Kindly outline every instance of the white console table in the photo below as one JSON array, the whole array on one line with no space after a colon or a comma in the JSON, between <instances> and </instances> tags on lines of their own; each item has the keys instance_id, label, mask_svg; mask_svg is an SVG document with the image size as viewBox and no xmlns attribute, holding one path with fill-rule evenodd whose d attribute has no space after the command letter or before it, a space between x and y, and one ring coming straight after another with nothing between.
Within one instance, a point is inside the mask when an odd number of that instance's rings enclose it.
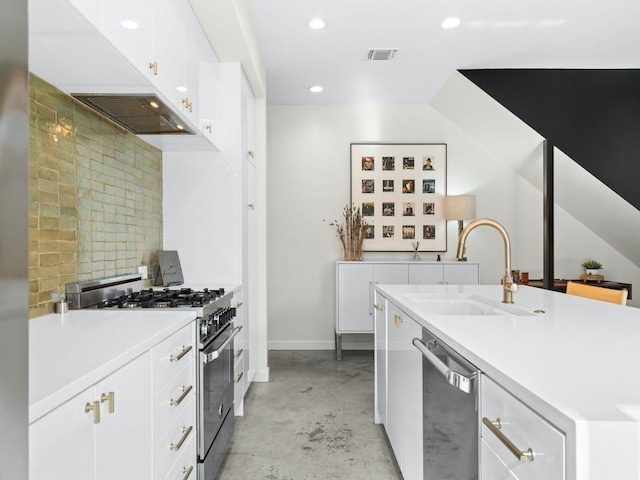
<instances>
[{"instance_id":1,"label":"white console table","mask_svg":"<svg viewBox=\"0 0 640 480\"><path fill-rule=\"evenodd\" d=\"M467 262L431 262L409 261L379 261L347 262L341 261L336 263L336 306L335 313L336 355L339 360L342 354L342 334L354 334L367 333L374 334L374 284L426 284L430 285L445 284L475 285L479 284L479 264Z\"/></svg>"}]
</instances>

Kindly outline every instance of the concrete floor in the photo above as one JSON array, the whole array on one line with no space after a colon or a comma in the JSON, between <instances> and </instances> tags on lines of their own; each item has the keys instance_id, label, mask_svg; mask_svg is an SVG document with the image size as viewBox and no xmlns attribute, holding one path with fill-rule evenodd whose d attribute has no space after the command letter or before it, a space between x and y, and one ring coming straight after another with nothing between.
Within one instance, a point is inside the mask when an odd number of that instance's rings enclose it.
<instances>
[{"instance_id":1,"label":"concrete floor","mask_svg":"<svg viewBox=\"0 0 640 480\"><path fill-rule=\"evenodd\" d=\"M342 361L336 361L334 351L269 351L270 383L253 383L245 400L244 417L236 417L236 426L230 452L218 476L218 480L306 480L310 479L381 480L398 480L402 478L390 452L383 428L373 423L374 396L373 353L368 351L344 351Z\"/></svg>"}]
</instances>

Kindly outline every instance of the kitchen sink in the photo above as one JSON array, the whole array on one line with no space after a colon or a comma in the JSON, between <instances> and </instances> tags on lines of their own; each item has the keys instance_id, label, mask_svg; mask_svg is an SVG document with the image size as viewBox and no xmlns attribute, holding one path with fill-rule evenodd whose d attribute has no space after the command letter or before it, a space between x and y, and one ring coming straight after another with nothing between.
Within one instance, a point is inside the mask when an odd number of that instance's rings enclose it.
<instances>
[{"instance_id":1,"label":"kitchen sink","mask_svg":"<svg viewBox=\"0 0 640 480\"><path fill-rule=\"evenodd\" d=\"M413 294L405 294L406 299L411 302L415 302L419 304L421 310L433 315L452 315L485 316L489 315L494 316L498 315L511 316L535 316L533 312L526 311L509 304L505 304L475 295L451 294L444 295L422 294Z\"/></svg>"}]
</instances>

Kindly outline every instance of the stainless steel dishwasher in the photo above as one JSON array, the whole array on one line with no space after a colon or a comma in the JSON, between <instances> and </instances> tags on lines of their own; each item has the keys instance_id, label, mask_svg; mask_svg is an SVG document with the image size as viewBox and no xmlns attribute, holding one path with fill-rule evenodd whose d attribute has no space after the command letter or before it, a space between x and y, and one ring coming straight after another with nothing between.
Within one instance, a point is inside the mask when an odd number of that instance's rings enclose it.
<instances>
[{"instance_id":1,"label":"stainless steel dishwasher","mask_svg":"<svg viewBox=\"0 0 640 480\"><path fill-rule=\"evenodd\" d=\"M477 480L479 475L478 452L479 433L478 428L478 399L479 369L423 328L423 339L413 338L413 345L423 354L423 438L424 480Z\"/></svg>"}]
</instances>

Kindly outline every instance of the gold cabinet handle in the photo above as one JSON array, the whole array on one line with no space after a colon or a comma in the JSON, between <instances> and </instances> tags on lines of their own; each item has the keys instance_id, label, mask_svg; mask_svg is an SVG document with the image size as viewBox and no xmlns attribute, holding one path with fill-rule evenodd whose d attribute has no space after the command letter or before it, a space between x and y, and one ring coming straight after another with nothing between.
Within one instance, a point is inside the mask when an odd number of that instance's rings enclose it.
<instances>
[{"instance_id":1,"label":"gold cabinet handle","mask_svg":"<svg viewBox=\"0 0 640 480\"><path fill-rule=\"evenodd\" d=\"M236 351L234 355L234 359L239 358L243 353L244 349L240 349Z\"/></svg>"},{"instance_id":2,"label":"gold cabinet handle","mask_svg":"<svg viewBox=\"0 0 640 480\"><path fill-rule=\"evenodd\" d=\"M396 314L395 316L394 314L394 325L397 327L395 328L400 328L404 321L402 316Z\"/></svg>"},{"instance_id":3,"label":"gold cabinet handle","mask_svg":"<svg viewBox=\"0 0 640 480\"><path fill-rule=\"evenodd\" d=\"M183 386L182 389L182 393L178 399L176 399L178 400L170 399L170 405L173 406L178 406L187 396L191 391L193 388L193 386L189 386L187 387Z\"/></svg>"},{"instance_id":4,"label":"gold cabinet handle","mask_svg":"<svg viewBox=\"0 0 640 480\"><path fill-rule=\"evenodd\" d=\"M190 102L188 97L186 97L182 99L182 102L183 106L191 112L192 112L192 108L193 106L192 102Z\"/></svg>"},{"instance_id":5,"label":"gold cabinet handle","mask_svg":"<svg viewBox=\"0 0 640 480\"><path fill-rule=\"evenodd\" d=\"M384 307L382 305L374 304L375 309L379 311L384 311Z\"/></svg>"},{"instance_id":6,"label":"gold cabinet handle","mask_svg":"<svg viewBox=\"0 0 640 480\"><path fill-rule=\"evenodd\" d=\"M234 379L234 383L238 383L240 381L244 374L244 372L240 372L240 374Z\"/></svg>"},{"instance_id":7,"label":"gold cabinet handle","mask_svg":"<svg viewBox=\"0 0 640 480\"><path fill-rule=\"evenodd\" d=\"M501 423L499 418L495 421L490 421L487 417L483 417L483 423L500 441L521 463L528 461L526 460L534 461L534 454L531 448L526 451L520 450L501 430Z\"/></svg>"},{"instance_id":8,"label":"gold cabinet handle","mask_svg":"<svg viewBox=\"0 0 640 480\"><path fill-rule=\"evenodd\" d=\"M192 350L193 346L192 345L186 346L183 345L182 350L178 355L171 355L170 357L170 361L172 362L176 362L182 359L188 352Z\"/></svg>"},{"instance_id":9,"label":"gold cabinet handle","mask_svg":"<svg viewBox=\"0 0 640 480\"><path fill-rule=\"evenodd\" d=\"M92 412L93 410L93 423L95 424L99 424L100 422L100 402L98 401L94 401L93 403L87 402L84 409L86 413Z\"/></svg>"},{"instance_id":10,"label":"gold cabinet handle","mask_svg":"<svg viewBox=\"0 0 640 480\"><path fill-rule=\"evenodd\" d=\"M100 402L103 403L108 401L108 413L112 415L115 411L115 393L112 391L107 394L102 394L100 398Z\"/></svg>"},{"instance_id":11,"label":"gold cabinet handle","mask_svg":"<svg viewBox=\"0 0 640 480\"><path fill-rule=\"evenodd\" d=\"M255 158L255 154L253 150L248 150L247 154L248 152L248 154L251 158Z\"/></svg>"},{"instance_id":12,"label":"gold cabinet handle","mask_svg":"<svg viewBox=\"0 0 640 480\"><path fill-rule=\"evenodd\" d=\"M187 480L190 476L193 470L193 466L189 466L188 468L186 467L185 466L182 470L183 475L182 480Z\"/></svg>"},{"instance_id":13,"label":"gold cabinet handle","mask_svg":"<svg viewBox=\"0 0 640 480\"><path fill-rule=\"evenodd\" d=\"M239 302L236 304L236 308L240 308L243 304L243 302Z\"/></svg>"},{"instance_id":14,"label":"gold cabinet handle","mask_svg":"<svg viewBox=\"0 0 640 480\"><path fill-rule=\"evenodd\" d=\"M176 444L172 443L171 442L170 449L174 451L178 451L184 443L193 429L192 425L189 427L183 427L182 432L184 433L183 434L180 440Z\"/></svg>"},{"instance_id":15,"label":"gold cabinet handle","mask_svg":"<svg viewBox=\"0 0 640 480\"><path fill-rule=\"evenodd\" d=\"M158 72L158 65L157 61L155 61L149 63L149 69L151 69L153 73L154 76L157 76Z\"/></svg>"}]
</instances>

